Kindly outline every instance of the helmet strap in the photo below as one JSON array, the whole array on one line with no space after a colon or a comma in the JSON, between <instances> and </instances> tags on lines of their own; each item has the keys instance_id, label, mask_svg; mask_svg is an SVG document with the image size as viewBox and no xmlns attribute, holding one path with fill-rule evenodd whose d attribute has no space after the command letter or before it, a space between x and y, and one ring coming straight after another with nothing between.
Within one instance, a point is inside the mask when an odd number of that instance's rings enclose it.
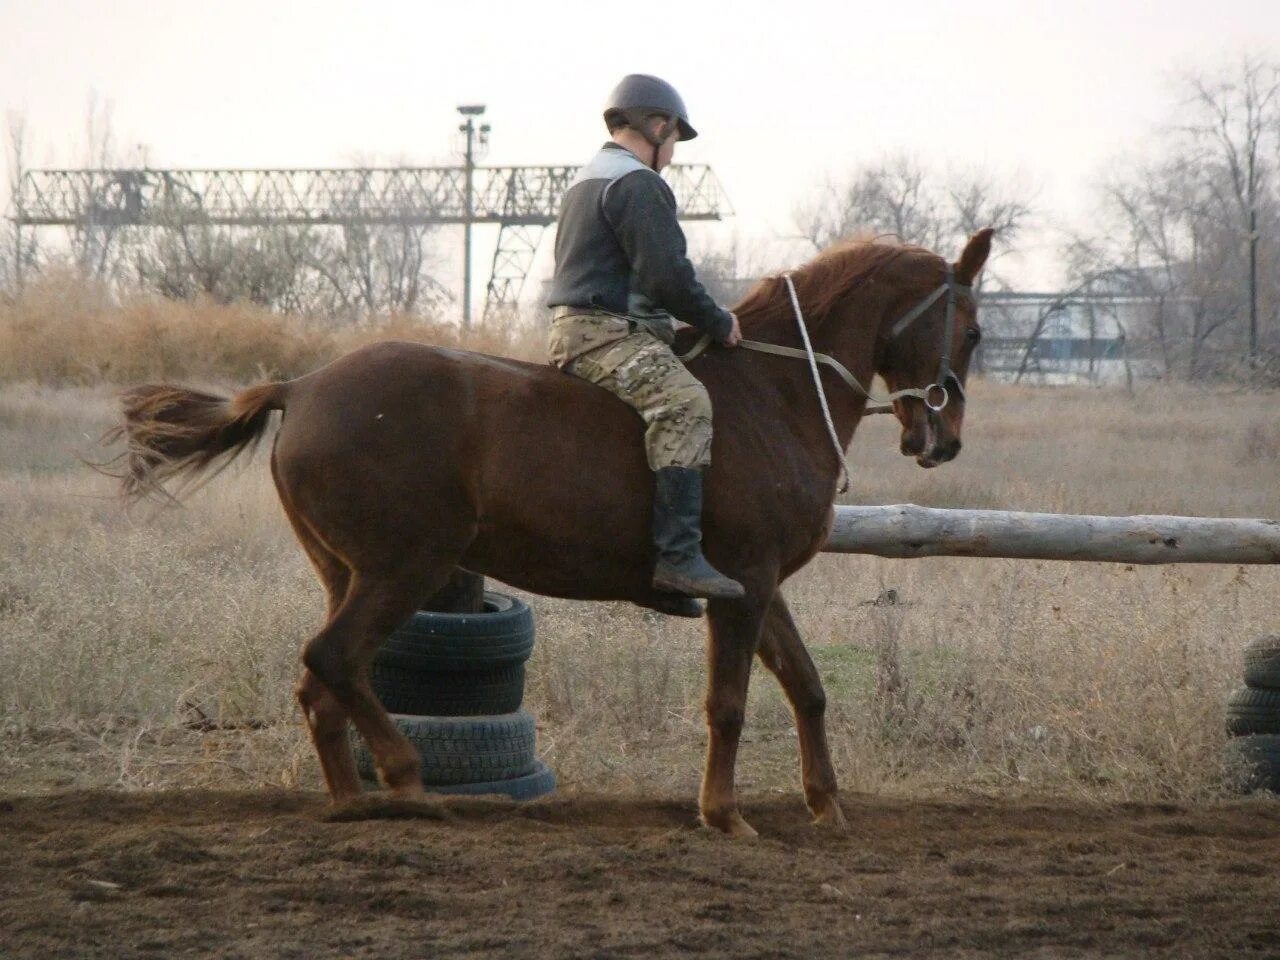
<instances>
[{"instance_id":1,"label":"helmet strap","mask_svg":"<svg viewBox=\"0 0 1280 960\"><path fill-rule=\"evenodd\" d=\"M636 109L626 110L624 115L627 121L628 126L640 132L647 142L653 146L653 153L650 167L657 173L659 164L659 150L666 141L677 132L679 122L677 118L671 116L657 128L656 132L651 132L649 120L656 115L649 111Z\"/></svg>"}]
</instances>

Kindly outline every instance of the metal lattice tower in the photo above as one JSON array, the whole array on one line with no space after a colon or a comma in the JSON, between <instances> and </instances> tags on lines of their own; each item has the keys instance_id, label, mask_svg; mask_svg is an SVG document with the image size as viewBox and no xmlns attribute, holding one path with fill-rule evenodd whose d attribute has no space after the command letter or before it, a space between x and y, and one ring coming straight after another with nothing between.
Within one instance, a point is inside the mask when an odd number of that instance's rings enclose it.
<instances>
[{"instance_id":1,"label":"metal lattice tower","mask_svg":"<svg viewBox=\"0 0 1280 960\"><path fill-rule=\"evenodd\" d=\"M500 229L486 294L484 317L485 321L513 314L534 258L545 227L514 224L503 224Z\"/></svg>"},{"instance_id":2,"label":"metal lattice tower","mask_svg":"<svg viewBox=\"0 0 1280 960\"><path fill-rule=\"evenodd\" d=\"M12 219L19 228L57 226L81 229L189 225L363 227L381 225L497 224L500 228L484 314L513 309L545 227L555 223L563 195L578 168L574 166L472 167L469 204L466 166L328 169L46 169L26 172L14 201ZM692 221L718 220L733 213L714 173L707 165L671 165L664 174L677 198L679 218Z\"/></svg>"}]
</instances>

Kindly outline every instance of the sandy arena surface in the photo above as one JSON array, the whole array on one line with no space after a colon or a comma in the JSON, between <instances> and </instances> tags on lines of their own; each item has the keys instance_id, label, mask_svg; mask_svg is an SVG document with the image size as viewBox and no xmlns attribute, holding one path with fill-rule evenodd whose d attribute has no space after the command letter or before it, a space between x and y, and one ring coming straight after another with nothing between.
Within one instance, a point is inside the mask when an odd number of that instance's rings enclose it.
<instances>
[{"instance_id":1,"label":"sandy arena surface","mask_svg":"<svg viewBox=\"0 0 1280 960\"><path fill-rule=\"evenodd\" d=\"M732 842L697 827L693 802L577 794L526 804L471 799L398 806L374 799L338 818L315 793L85 792L0 798L0 957L178 957L260 958L619 957L811 958L818 957L1280 957L1280 803L1258 800L1198 807L969 800L938 802L850 796L843 801L851 829L839 835L813 830L797 797L747 796L743 812L762 834L755 842Z\"/></svg>"}]
</instances>

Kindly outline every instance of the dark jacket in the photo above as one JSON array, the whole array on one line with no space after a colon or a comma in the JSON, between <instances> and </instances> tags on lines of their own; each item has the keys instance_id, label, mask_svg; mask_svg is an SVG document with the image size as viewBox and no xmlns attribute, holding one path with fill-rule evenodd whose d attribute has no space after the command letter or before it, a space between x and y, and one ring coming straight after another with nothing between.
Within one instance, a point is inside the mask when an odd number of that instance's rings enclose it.
<instances>
[{"instance_id":1,"label":"dark jacket","mask_svg":"<svg viewBox=\"0 0 1280 960\"><path fill-rule=\"evenodd\" d=\"M626 148L609 141L578 174L567 189L561 209L555 246L556 264L547 306L594 307L635 317L669 342L672 330L668 313L723 342L732 330L731 314L716 304L698 280L688 258L685 237L678 222L676 199L668 183Z\"/></svg>"}]
</instances>

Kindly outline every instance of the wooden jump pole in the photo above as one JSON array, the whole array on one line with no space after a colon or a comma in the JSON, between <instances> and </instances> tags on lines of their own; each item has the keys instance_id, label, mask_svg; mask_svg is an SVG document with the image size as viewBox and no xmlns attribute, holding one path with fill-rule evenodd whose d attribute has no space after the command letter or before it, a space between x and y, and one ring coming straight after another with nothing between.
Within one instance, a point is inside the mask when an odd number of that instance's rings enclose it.
<instances>
[{"instance_id":1,"label":"wooden jump pole","mask_svg":"<svg viewBox=\"0 0 1280 960\"><path fill-rule=\"evenodd\" d=\"M1197 563L1280 564L1280 521L1260 519L1229 519L1170 516L1100 516L930 508L905 504L880 506L835 506L835 520L823 552L868 554L903 559L937 556L954 556L1111 562L1137 564Z\"/></svg>"}]
</instances>

